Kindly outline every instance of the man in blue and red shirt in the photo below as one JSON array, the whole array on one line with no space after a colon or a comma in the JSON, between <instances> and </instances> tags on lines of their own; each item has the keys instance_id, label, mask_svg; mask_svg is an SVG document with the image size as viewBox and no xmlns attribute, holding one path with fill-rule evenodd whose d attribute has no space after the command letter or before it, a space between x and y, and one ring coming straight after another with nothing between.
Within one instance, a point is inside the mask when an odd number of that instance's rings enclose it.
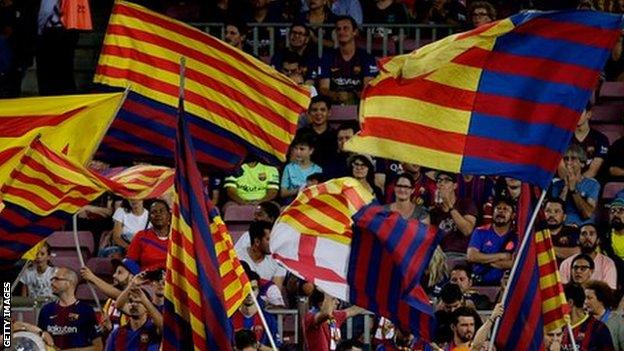
<instances>
[{"instance_id":1,"label":"man in blue and red shirt","mask_svg":"<svg viewBox=\"0 0 624 351\"><path fill-rule=\"evenodd\" d=\"M49 346L52 342L54 347L61 350L68 349L75 349L91 347L98 349L102 349L101 329L97 322L95 312L90 305L76 299L74 292L78 283L78 275L73 271L64 267L59 267L51 279L52 293L57 296L59 300L47 304L41 309L38 320L38 325L42 332L42 337Z\"/></svg>"},{"instance_id":2,"label":"man in blue and red shirt","mask_svg":"<svg viewBox=\"0 0 624 351\"><path fill-rule=\"evenodd\" d=\"M477 284L486 285L499 285L505 270L510 269L513 263L512 256L517 244L517 235L513 229L513 220L515 216L514 204L512 199L501 197L494 201L493 221L491 225L475 229L472 234L467 252L468 261L473 262L473 279Z\"/></svg>"},{"instance_id":3,"label":"man in blue and red shirt","mask_svg":"<svg viewBox=\"0 0 624 351\"><path fill-rule=\"evenodd\" d=\"M120 350L157 351L160 345L163 325L163 319L161 314L146 295L144 291L134 287L130 292L127 309L130 317L127 324L114 330L109 337L106 344L106 351Z\"/></svg>"}]
</instances>

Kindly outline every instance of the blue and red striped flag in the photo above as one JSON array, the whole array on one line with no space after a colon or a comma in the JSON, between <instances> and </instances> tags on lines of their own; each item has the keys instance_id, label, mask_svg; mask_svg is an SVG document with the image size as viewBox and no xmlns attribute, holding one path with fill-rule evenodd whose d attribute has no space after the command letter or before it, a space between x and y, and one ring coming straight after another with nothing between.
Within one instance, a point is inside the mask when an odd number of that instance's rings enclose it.
<instances>
[{"instance_id":1,"label":"blue and red striped flag","mask_svg":"<svg viewBox=\"0 0 624 351\"><path fill-rule=\"evenodd\" d=\"M194 148L184 114L183 102L180 101L175 153L176 165L175 185L178 196L174 209L171 234L167 259L167 272L165 288L163 350L231 350L232 330L228 320L223 284L219 269L219 263L212 234L201 176L196 163Z\"/></svg>"},{"instance_id":2,"label":"blue and red striped flag","mask_svg":"<svg viewBox=\"0 0 624 351\"><path fill-rule=\"evenodd\" d=\"M242 161L249 151L268 163L283 162L295 132L299 114L307 109L310 98L309 90L297 84L259 60L195 28L130 2L116 1L112 11L94 80L112 87L130 87L131 93L103 141L100 151L101 157L112 158L141 156L172 159L176 124L176 110L178 102L178 63L181 56L186 58L187 91L185 101L190 134L193 138L198 162L222 169L231 168Z\"/></svg>"},{"instance_id":3,"label":"blue and red striped flag","mask_svg":"<svg viewBox=\"0 0 624 351\"><path fill-rule=\"evenodd\" d=\"M421 277L427 267L440 238L436 228L414 220L404 220L399 213L388 211L377 205L369 205L364 207L353 216L353 234L347 279L349 286L350 302L389 319L404 331L408 331L426 341L432 340L435 323L433 316L433 308L426 293L420 284Z\"/></svg>"},{"instance_id":4,"label":"blue and red striped flag","mask_svg":"<svg viewBox=\"0 0 624 351\"><path fill-rule=\"evenodd\" d=\"M620 33L623 16L594 11L565 11L561 12L526 12L486 25L465 33L460 33L423 47L412 53L393 57L381 65L381 74L363 91L360 113L362 130L344 146L348 150L459 173L509 176L544 187L548 185L575 128L580 115L597 83L600 73Z\"/></svg>"}]
</instances>

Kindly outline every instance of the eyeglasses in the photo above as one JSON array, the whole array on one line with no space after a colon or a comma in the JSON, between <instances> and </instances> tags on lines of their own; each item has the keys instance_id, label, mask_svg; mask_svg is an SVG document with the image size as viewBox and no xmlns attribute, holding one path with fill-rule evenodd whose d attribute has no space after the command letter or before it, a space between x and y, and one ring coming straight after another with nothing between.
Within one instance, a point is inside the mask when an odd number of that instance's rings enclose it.
<instances>
[{"instance_id":1,"label":"eyeglasses","mask_svg":"<svg viewBox=\"0 0 624 351\"><path fill-rule=\"evenodd\" d=\"M290 34L294 36L306 36L307 34L306 32L298 31L291 31Z\"/></svg>"},{"instance_id":2,"label":"eyeglasses","mask_svg":"<svg viewBox=\"0 0 624 351\"><path fill-rule=\"evenodd\" d=\"M53 281L66 281L70 280L66 278L62 278L53 276L53 277L50 278L52 282Z\"/></svg>"},{"instance_id":3,"label":"eyeglasses","mask_svg":"<svg viewBox=\"0 0 624 351\"><path fill-rule=\"evenodd\" d=\"M395 187L396 188L410 189L414 188L410 185L406 185L396 184Z\"/></svg>"},{"instance_id":4,"label":"eyeglasses","mask_svg":"<svg viewBox=\"0 0 624 351\"><path fill-rule=\"evenodd\" d=\"M624 207L613 207L608 211L612 214L615 214L624 213Z\"/></svg>"},{"instance_id":5,"label":"eyeglasses","mask_svg":"<svg viewBox=\"0 0 624 351\"><path fill-rule=\"evenodd\" d=\"M353 162L352 165L354 167L367 167L369 166L364 163L360 162Z\"/></svg>"},{"instance_id":6,"label":"eyeglasses","mask_svg":"<svg viewBox=\"0 0 624 351\"><path fill-rule=\"evenodd\" d=\"M591 268L589 267L591 266L585 265L581 266L574 266L573 265L572 270L579 270L583 272Z\"/></svg>"}]
</instances>

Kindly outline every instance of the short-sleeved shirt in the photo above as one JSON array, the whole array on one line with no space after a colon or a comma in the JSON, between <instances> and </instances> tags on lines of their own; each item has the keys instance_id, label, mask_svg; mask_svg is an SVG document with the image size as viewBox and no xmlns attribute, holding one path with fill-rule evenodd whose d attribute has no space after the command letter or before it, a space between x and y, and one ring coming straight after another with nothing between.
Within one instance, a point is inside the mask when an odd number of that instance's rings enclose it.
<instances>
[{"instance_id":1,"label":"short-sleeved shirt","mask_svg":"<svg viewBox=\"0 0 624 351\"><path fill-rule=\"evenodd\" d=\"M262 279L271 280L275 277L285 277L286 273L286 269L281 266L269 255L265 255L262 261L258 263L254 262L250 256L248 251L249 247L245 247L245 248L236 252L238 256L239 260L247 262L252 270L256 272L260 277Z\"/></svg>"},{"instance_id":2,"label":"short-sleeved shirt","mask_svg":"<svg viewBox=\"0 0 624 351\"><path fill-rule=\"evenodd\" d=\"M335 91L342 91L356 93L362 91L365 77L374 77L378 71L374 58L363 49L357 48L353 56L349 61L345 61L339 50L333 49L324 51L319 68L318 79L330 78L330 90Z\"/></svg>"},{"instance_id":3,"label":"short-sleeved shirt","mask_svg":"<svg viewBox=\"0 0 624 351\"><path fill-rule=\"evenodd\" d=\"M145 230L148 226L149 217L149 213L147 209L144 209L143 213L138 216L131 212L127 212L124 208L120 207L114 213L112 219L121 223L122 223L122 235L124 239L130 242L134 236L138 231Z\"/></svg>"},{"instance_id":4,"label":"short-sleeved shirt","mask_svg":"<svg viewBox=\"0 0 624 351\"><path fill-rule=\"evenodd\" d=\"M304 169L299 164L294 162L289 162L286 166L283 173L281 183L281 187L285 188L290 190L297 189L306 184L306 180L309 175L317 173L322 173L323 169L319 166L313 163L308 167Z\"/></svg>"},{"instance_id":5,"label":"short-sleeved shirt","mask_svg":"<svg viewBox=\"0 0 624 351\"><path fill-rule=\"evenodd\" d=\"M304 319L305 341L308 348L320 351L326 351L335 350L341 338L340 331L341 326L347 318L347 314L344 310L333 311L333 317L317 326L315 322L316 311L311 311L306 314Z\"/></svg>"},{"instance_id":6,"label":"short-sleeved shirt","mask_svg":"<svg viewBox=\"0 0 624 351\"><path fill-rule=\"evenodd\" d=\"M614 349L613 343L610 332L606 325L593 317L587 315L580 323L572 327L575 342L578 350L587 351L613 351ZM568 333L564 331L561 346L561 351L570 351L574 350Z\"/></svg>"},{"instance_id":7,"label":"short-sleeved shirt","mask_svg":"<svg viewBox=\"0 0 624 351\"><path fill-rule=\"evenodd\" d=\"M155 351L159 350L161 340L161 336L158 331L152 320L148 318L146 322L138 329L134 330L127 324L116 329L111 333L106 343L105 351L125 350L134 351Z\"/></svg>"},{"instance_id":8,"label":"short-sleeved shirt","mask_svg":"<svg viewBox=\"0 0 624 351\"><path fill-rule=\"evenodd\" d=\"M159 268L165 268L166 264L167 248L169 237L159 237L152 228L136 233L128 248L126 258L131 261L126 264L133 274L136 274L144 270L151 270Z\"/></svg>"},{"instance_id":9,"label":"short-sleeved shirt","mask_svg":"<svg viewBox=\"0 0 624 351\"><path fill-rule=\"evenodd\" d=\"M41 274L39 274L35 266L26 270L22 277L20 278L20 282L25 285L28 289L28 296L31 298L55 298L52 292L51 287L51 279L56 271L56 267L48 266L45 271Z\"/></svg>"},{"instance_id":10,"label":"short-sleeved shirt","mask_svg":"<svg viewBox=\"0 0 624 351\"><path fill-rule=\"evenodd\" d=\"M565 209L566 217L565 224L568 225L582 226L583 224L595 222L595 214L593 214L587 219L583 219L575 204L571 194L569 192L565 201ZM600 184L594 178L584 178L576 185L576 190L583 199L590 199L597 203L600 190ZM551 197L557 198L561 193L566 183L561 179L557 179L552 183L551 190Z\"/></svg>"},{"instance_id":11,"label":"short-sleeved shirt","mask_svg":"<svg viewBox=\"0 0 624 351\"><path fill-rule=\"evenodd\" d=\"M251 330L255 335L257 341L264 345L271 345L267 335L267 331L265 329L259 314L259 312L251 316L246 316L238 310L230 317L230 321L235 332L244 329ZM281 340L277 331L277 323L274 315L263 310L264 317L271 332L273 330L273 338L277 346L281 346Z\"/></svg>"},{"instance_id":12,"label":"short-sleeved shirt","mask_svg":"<svg viewBox=\"0 0 624 351\"><path fill-rule=\"evenodd\" d=\"M274 167L258 163L253 168L248 164L243 164L237 174L227 177L224 186L226 188L235 188L238 196L243 200L248 201L255 201L264 198L269 189L279 190L279 171Z\"/></svg>"},{"instance_id":13,"label":"short-sleeved shirt","mask_svg":"<svg viewBox=\"0 0 624 351\"><path fill-rule=\"evenodd\" d=\"M597 280L605 282L613 289L617 289L617 272L615 264L613 260L605 255L598 253L594 259L595 268L591 278L593 280ZM573 259L578 255L574 255L565 259L561 264L559 269L560 271L562 284L565 284L569 282L571 278L571 267Z\"/></svg>"},{"instance_id":14,"label":"short-sleeved shirt","mask_svg":"<svg viewBox=\"0 0 624 351\"><path fill-rule=\"evenodd\" d=\"M579 141L574 135L571 141L575 144L579 145L584 150L587 157L587 161L585 165L583 165L582 171L586 171L589 167L594 158L601 158L606 161L609 149L609 141L607 137L602 133L594 129L590 129L588 134L583 141Z\"/></svg>"},{"instance_id":15,"label":"short-sleeved shirt","mask_svg":"<svg viewBox=\"0 0 624 351\"><path fill-rule=\"evenodd\" d=\"M563 226L560 231L556 235L551 231L551 239L554 247L564 247L568 248L573 247L579 247L579 229L576 227L564 225Z\"/></svg>"},{"instance_id":16,"label":"short-sleeved shirt","mask_svg":"<svg viewBox=\"0 0 624 351\"><path fill-rule=\"evenodd\" d=\"M503 252L513 253L517 246L518 235L511 231L503 235L499 235L494 231L494 227L492 225L485 227L481 227L474 230L471 236L469 246L476 249L480 252L486 254L502 253ZM473 264L473 274L478 277L478 282L482 284L499 284L504 274L504 270L495 268L485 264Z\"/></svg>"},{"instance_id":17,"label":"short-sleeved shirt","mask_svg":"<svg viewBox=\"0 0 624 351\"><path fill-rule=\"evenodd\" d=\"M85 347L91 346L94 340L101 336L101 330L97 322L95 313L92 307L85 303L77 300L75 303L69 306L61 306L58 302L54 302L47 304L41 309L38 320L38 325L42 330L47 332L52 336L55 346L62 349Z\"/></svg>"},{"instance_id":18,"label":"short-sleeved shirt","mask_svg":"<svg viewBox=\"0 0 624 351\"><path fill-rule=\"evenodd\" d=\"M308 134L313 135L315 139L314 148L314 152L311 157L312 162L324 169L330 163L337 153L337 132L329 126L322 134L317 134L311 125L297 130L296 137L301 135Z\"/></svg>"},{"instance_id":19,"label":"short-sleeved shirt","mask_svg":"<svg viewBox=\"0 0 624 351\"><path fill-rule=\"evenodd\" d=\"M451 212L445 213L440 207L435 206L430 210L431 222L432 224L438 226L444 233L441 243L441 248L446 252L453 252L466 253L470 240L470 236L466 236L458 229L457 225L452 218ZM468 199L458 199L455 207L462 216L469 215L474 216L476 219L478 216L478 212L476 207L472 201Z\"/></svg>"}]
</instances>

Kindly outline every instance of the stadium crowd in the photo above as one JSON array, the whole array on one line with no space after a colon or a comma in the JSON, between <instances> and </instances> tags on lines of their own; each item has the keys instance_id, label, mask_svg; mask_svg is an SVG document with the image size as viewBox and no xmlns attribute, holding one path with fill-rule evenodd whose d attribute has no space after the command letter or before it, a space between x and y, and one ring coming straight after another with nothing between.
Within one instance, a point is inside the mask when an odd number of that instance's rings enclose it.
<instances>
[{"instance_id":1,"label":"stadium crowd","mask_svg":"<svg viewBox=\"0 0 624 351\"><path fill-rule=\"evenodd\" d=\"M142 1L145 5L186 22L225 22L224 41L251 53L249 23L292 23L287 32L287 44L266 61L298 83L312 86L313 98L291 145L288 163L279 167L270 166L251 156L234 173L206 175L204 185L226 220L236 224L230 227L236 243L235 248L252 283L253 293L259 297L260 310L249 296L229 320L235 331L235 350L270 350L269 332L282 350L359 350L365 348L363 316L368 312L333 298L287 271L272 258L269 243L272 227L282 208L291 202L303 188L345 175L358 179L380 204L408 219L416 219L439 228L443 236L422 282L435 306L437 325L434 341L443 350L485 350L494 319L504 312L499 303L519 244L517 230L521 182L512 178L448 173L346 151L343 146L359 129L355 113L350 118L334 119L331 111L344 105L357 105L363 86L378 73L375 56L356 44L360 24L450 24L468 30L524 8L545 4L527 1L378 0L372 1L344 0L271 0L165 1ZM79 230L91 232L95 243L93 258L108 268L55 265L55 246L46 243L20 279L22 296L45 301L35 322L14 322L14 331L24 330L40 334L45 342L60 349L90 347L109 350L158 350L162 338L165 264L172 205L166 200L129 201L106 195L80 212ZM537 227L550 229L567 301L571 306L571 324L579 350L624 350L624 136L611 140L591 123L596 109L603 106L597 86L595 97L587 104L539 213ZM69 53L77 43L55 22L54 7L34 11L39 24L30 35L13 16L23 5L4 0L0 1L2 59L0 63L2 96L17 96L25 68L31 65L28 57L37 56L40 94L64 94L76 91L72 65L61 64L61 60L73 60L73 55L50 58L50 46L38 46L33 55L20 39L33 34L48 45L62 41ZM419 350L431 346L398 329L386 319L374 317L371 345L375 350ZM291 335L279 334L274 310L299 309L300 342L296 345ZM604 81L618 81L624 69L621 38L605 68ZM567 330L558 330L545 335L546 350L573 350ZM92 298L84 302L76 293L81 281L92 283L104 301L102 311L94 312ZM623 1L584 1L574 6L622 13ZM335 29L318 38L316 26L330 24ZM266 54L267 33L260 33L260 55ZM346 338L345 320L353 318L353 337ZM319 58L316 48L319 41L327 48ZM93 166L104 173L109 166L100 162ZM262 323L258 312L264 312L269 330ZM566 1L543 1L550 6ZM282 328L292 332L293 325Z\"/></svg>"}]
</instances>

